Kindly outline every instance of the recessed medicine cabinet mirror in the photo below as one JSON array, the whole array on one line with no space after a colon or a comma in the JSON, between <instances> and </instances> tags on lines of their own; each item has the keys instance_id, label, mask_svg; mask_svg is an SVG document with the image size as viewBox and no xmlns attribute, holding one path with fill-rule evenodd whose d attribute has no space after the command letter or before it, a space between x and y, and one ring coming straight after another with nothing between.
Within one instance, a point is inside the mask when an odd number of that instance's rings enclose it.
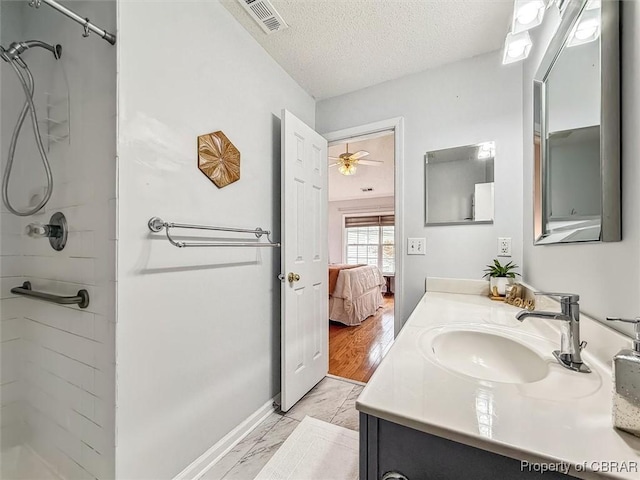
<instances>
[{"instance_id":1,"label":"recessed medicine cabinet mirror","mask_svg":"<svg viewBox=\"0 0 640 480\"><path fill-rule=\"evenodd\" d=\"M488 141L482 143L427 152L425 156L425 225L488 224L494 221L494 174L495 142Z\"/></svg>"},{"instance_id":2,"label":"recessed medicine cabinet mirror","mask_svg":"<svg viewBox=\"0 0 640 480\"><path fill-rule=\"evenodd\" d=\"M619 5L618 1L572 0L567 2L561 22L544 56L534 81L534 240L537 245L546 244L605 241L621 241L620 127Z\"/></svg>"}]
</instances>

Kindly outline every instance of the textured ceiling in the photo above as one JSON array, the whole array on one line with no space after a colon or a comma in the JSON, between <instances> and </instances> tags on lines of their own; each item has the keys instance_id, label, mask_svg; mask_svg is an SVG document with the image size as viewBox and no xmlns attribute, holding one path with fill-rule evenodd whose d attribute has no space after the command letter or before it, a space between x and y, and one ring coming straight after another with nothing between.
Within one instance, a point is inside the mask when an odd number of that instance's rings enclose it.
<instances>
[{"instance_id":1,"label":"textured ceiling","mask_svg":"<svg viewBox=\"0 0 640 480\"><path fill-rule=\"evenodd\" d=\"M337 201L394 196L394 136L393 133L387 135L360 141L349 141L349 152L354 153L360 150L367 150L371 154L363 158L364 161L369 159L383 161L381 165L374 166L368 165L358 165L356 173L350 176L345 176L339 173L337 167L330 167L328 177L328 201ZM345 152L347 146L343 143L331 145L328 150L329 156L338 156ZM362 192L361 188L373 188L372 192ZM329 164L334 163L334 160L328 160Z\"/></svg>"},{"instance_id":2,"label":"textured ceiling","mask_svg":"<svg viewBox=\"0 0 640 480\"><path fill-rule=\"evenodd\" d=\"M501 49L508 28L514 0L271 0L274 6L291 28L270 35L266 35L236 0L222 0L223 4L281 66L309 93L316 99L333 97L440 65Z\"/></svg>"}]
</instances>

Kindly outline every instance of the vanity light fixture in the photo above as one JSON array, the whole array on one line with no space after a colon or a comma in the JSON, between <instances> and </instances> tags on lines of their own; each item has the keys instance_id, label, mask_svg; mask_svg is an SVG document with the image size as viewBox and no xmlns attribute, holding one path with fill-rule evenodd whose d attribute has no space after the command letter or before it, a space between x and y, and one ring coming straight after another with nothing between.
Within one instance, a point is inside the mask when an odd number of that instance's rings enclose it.
<instances>
[{"instance_id":1,"label":"vanity light fixture","mask_svg":"<svg viewBox=\"0 0 640 480\"><path fill-rule=\"evenodd\" d=\"M600 35L600 10L594 8L589 10L585 10L579 22L575 25L570 34L567 44L568 47L572 47L581 45L592 42L598 39Z\"/></svg>"},{"instance_id":2,"label":"vanity light fixture","mask_svg":"<svg viewBox=\"0 0 640 480\"><path fill-rule=\"evenodd\" d=\"M518 33L509 33L506 38L503 55L503 63L504 65L520 61L527 58L531 50L532 42L528 31L523 31Z\"/></svg>"},{"instance_id":3,"label":"vanity light fixture","mask_svg":"<svg viewBox=\"0 0 640 480\"><path fill-rule=\"evenodd\" d=\"M547 6L545 0L515 0L515 3L512 26L512 33L516 34L533 28L541 24L544 17L544 14Z\"/></svg>"}]
</instances>

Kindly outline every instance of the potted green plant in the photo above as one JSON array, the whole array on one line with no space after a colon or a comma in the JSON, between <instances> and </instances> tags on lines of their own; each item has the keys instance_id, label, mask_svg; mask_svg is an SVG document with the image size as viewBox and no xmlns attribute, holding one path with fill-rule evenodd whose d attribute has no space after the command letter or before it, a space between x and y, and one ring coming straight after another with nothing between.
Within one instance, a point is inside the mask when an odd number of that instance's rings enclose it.
<instances>
[{"instance_id":1,"label":"potted green plant","mask_svg":"<svg viewBox=\"0 0 640 480\"><path fill-rule=\"evenodd\" d=\"M503 265L496 259L494 259L494 263L486 266L488 267L484 271L483 279L489 277L491 291L493 292L493 286L497 287L498 295L505 295L506 291L506 286L512 282L516 275L520 276L521 275L513 270L520 268L512 262Z\"/></svg>"}]
</instances>

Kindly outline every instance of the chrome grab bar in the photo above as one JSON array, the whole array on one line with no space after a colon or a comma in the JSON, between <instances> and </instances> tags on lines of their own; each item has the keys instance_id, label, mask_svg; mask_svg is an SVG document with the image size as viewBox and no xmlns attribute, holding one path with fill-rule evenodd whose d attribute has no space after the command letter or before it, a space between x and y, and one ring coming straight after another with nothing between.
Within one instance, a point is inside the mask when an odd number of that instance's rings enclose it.
<instances>
[{"instance_id":1,"label":"chrome grab bar","mask_svg":"<svg viewBox=\"0 0 640 480\"><path fill-rule=\"evenodd\" d=\"M35 298L62 305L71 305L76 304L81 308L87 308L89 304L89 294L87 290L83 289L79 290L76 296L60 296L56 295L32 290L31 282L25 281L22 286L12 288L10 291L15 294Z\"/></svg>"},{"instance_id":2,"label":"chrome grab bar","mask_svg":"<svg viewBox=\"0 0 640 480\"><path fill-rule=\"evenodd\" d=\"M223 227L166 222L158 217L152 217L148 222L148 226L149 230L155 233L161 232L164 228L168 240L171 244L179 248L194 247L280 247L280 243L272 241L270 237L271 231L258 227L254 229L244 229L228 227ZM192 242L178 241L173 238L170 233L170 228L175 228L205 230L229 232L254 234L259 240L264 234L269 243L251 242L218 242L214 241L210 242Z\"/></svg>"}]
</instances>

